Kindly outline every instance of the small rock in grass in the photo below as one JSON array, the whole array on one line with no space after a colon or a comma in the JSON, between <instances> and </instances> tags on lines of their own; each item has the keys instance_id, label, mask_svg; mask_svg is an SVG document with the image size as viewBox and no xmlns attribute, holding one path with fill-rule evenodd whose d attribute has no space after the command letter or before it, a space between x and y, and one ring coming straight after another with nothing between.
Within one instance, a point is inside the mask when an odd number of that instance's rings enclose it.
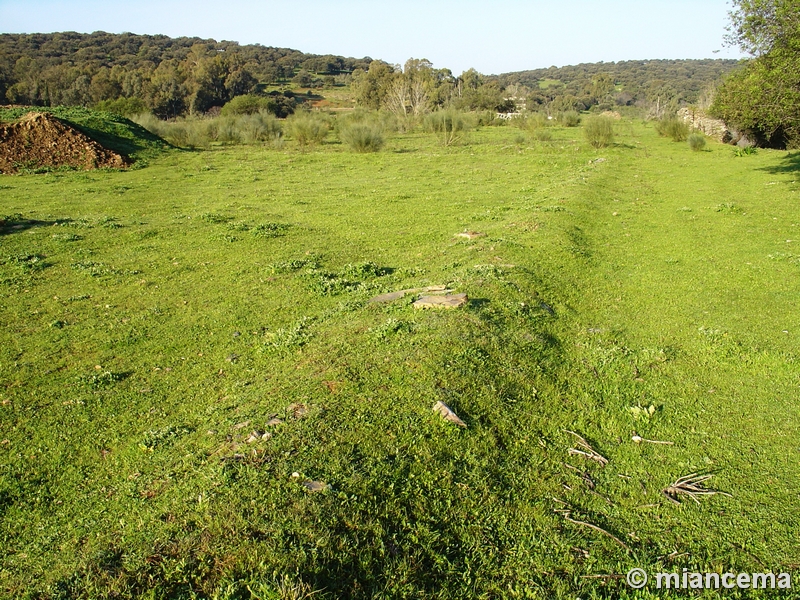
<instances>
[{"instance_id":1,"label":"small rock in grass","mask_svg":"<svg viewBox=\"0 0 800 600\"><path fill-rule=\"evenodd\" d=\"M249 443L252 443L260 440L263 439L264 432L258 431L257 430L252 432L245 442Z\"/></svg>"},{"instance_id":2,"label":"small rock in grass","mask_svg":"<svg viewBox=\"0 0 800 600\"><path fill-rule=\"evenodd\" d=\"M301 403L293 403L288 406L288 410L291 414L293 418L300 418L308 413L308 409L306 405Z\"/></svg>"},{"instance_id":3,"label":"small rock in grass","mask_svg":"<svg viewBox=\"0 0 800 600\"><path fill-rule=\"evenodd\" d=\"M233 429L239 430L247 427L251 424L249 420L236 424Z\"/></svg>"},{"instance_id":4,"label":"small rock in grass","mask_svg":"<svg viewBox=\"0 0 800 600\"><path fill-rule=\"evenodd\" d=\"M456 413L441 401L437 401L432 409L444 419L461 427L466 428L467 426L456 414Z\"/></svg>"},{"instance_id":5,"label":"small rock in grass","mask_svg":"<svg viewBox=\"0 0 800 600\"><path fill-rule=\"evenodd\" d=\"M457 237L465 238L469 240L475 239L486 235L483 233L471 231L460 232L460 233L456 234L456 238Z\"/></svg>"},{"instance_id":6,"label":"small rock in grass","mask_svg":"<svg viewBox=\"0 0 800 600\"><path fill-rule=\"evenodd\" d=\"M232 353L226 358L227 362L234 363L238 361L239 355Z\"/></svg>"},{"instance_id":7,"label":"small rock in grass","mask_svg":"<svg viewBox=\"0 0 800 600\"><path fill-rule=\"evenodd\" d=\"M233 333L233 337L236 338L240 337L241 335L242 334L238 331L234 331Z\"/></svg>"},{"instance_id":8,"label":"small rock in grass","mask_svg":"<svg viewBox=\"0 0 800 600\"><path fill-rule=\"evenodd\" d=\"M458 308L467 304L468 300L467 294L463 293L447 294L439 296L423 296L413 303L414 309L447 308Z\"/></svg>"},{"instance_id":9,"label":"small rock in grass","mask_svg":"<svg viewBox=\"0 0 800 600\"><path fill-rule=\"evenodd\" d=\"M283 423L283 420L280 419L276 417L272 417L266 424L268 426L274 426L279 425Z\"/></svg>"},{"instance_id":10,"label":"small rock in grass","mask_svg":"<svg viewBox=\"0 0 800 600\"><path fill-rule=\"evenodd\" d=\"M305 488L311 492L319 492L331 489L332 486L323 482L317 481L307 481L302 484Z\"/></svg>"}]
</instances>

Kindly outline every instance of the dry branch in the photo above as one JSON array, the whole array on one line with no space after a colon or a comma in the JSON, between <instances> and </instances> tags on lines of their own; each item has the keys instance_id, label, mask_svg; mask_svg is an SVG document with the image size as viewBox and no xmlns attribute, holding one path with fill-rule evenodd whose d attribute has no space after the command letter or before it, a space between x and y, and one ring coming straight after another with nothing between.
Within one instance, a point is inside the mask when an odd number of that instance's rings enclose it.
<instances>
[{"instance_id":1,"label":"dry branch","mask_svg":"<svg viewBox=\"0 0 800 600\"><path fill-rule=\"evenodd\" d=\"M703 483L713 477L713 475L701 475L695 473L681 477L672 484L663 490L664 495L673 502L679 504L681 496L687 496L699 504L698 497L712 495L720 494L731 497L731 494L715 490L708 489L702 486Z\"/></svg>"},{"instance_id":2,"label":"dry branch","mask_svg":"<svg viewBox=\"0 0 800 600\"><path fill-rule=\"evenodd\" d=\"M583 456L598 463L602 466L607 465L609 461L593 449L583 437L574 432L567 430L567 432L577 438L578 442L576 443L577 448L568 448L568 453L571 455L578 455Z\"/></svg>"}]
</instances>

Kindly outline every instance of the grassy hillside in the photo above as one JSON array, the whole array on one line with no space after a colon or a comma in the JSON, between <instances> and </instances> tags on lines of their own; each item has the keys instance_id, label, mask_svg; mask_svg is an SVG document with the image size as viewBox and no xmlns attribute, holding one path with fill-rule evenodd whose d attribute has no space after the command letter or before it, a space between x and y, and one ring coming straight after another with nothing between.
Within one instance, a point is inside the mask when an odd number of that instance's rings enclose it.
<instances>
[{"instance_id":1,"label":"grassy hillside","mask_svg":"<svg viewBox=\"0 0 800 600\"><path fill-rule=\"evenodd\" d=\"M485 128L456 147L442 148L424 134L397 135L379 154L357 155L332 142L310 152L243 147L163 154L141 170L0 178L0 366L0 537L5 555L0 567L0 596L11 598L297 598L316 590L315 598L670 598L652 587L635 593L617 576L636 566L655 571L793 571L800 565L798 495L798 292L797 156L775 151L740 157L719 144L702 153L657 137L648 125L621 123L613 148L592 150L575 129L555 129L553 142L526 142L515 128ZM378 293L440 284L470 295L466 309L418 312L411 296L386 304L368 303ZM727 493L674 502L662 490L691 473L712 474L705 488ZM442 420L431 408L443 400L467 423L464 429ZM578 433L608 464L567 451L578 445ZM484 234L471 240L455 236L465 230ZM730 598L759 596L731 590Z\"/></svg>"}]
</instances>

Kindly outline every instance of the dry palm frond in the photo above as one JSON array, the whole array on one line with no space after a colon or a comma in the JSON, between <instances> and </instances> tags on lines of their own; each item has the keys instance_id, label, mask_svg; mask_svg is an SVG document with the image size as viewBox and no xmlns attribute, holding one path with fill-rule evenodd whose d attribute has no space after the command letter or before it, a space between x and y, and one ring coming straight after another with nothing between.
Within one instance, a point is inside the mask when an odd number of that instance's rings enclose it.
<instances>
[{"instance_id":1,"label":"dry palm frond","mask_svg":"<svg viewBox=\"0 0 800 600\"><path fill-rule=\"evenodd\" d=\"M700 475L696 473L692 474L678 478L675 482L663 490L664 495L673 502L680 504L680 496L687 496L699 504L698 496L703 496L720 494L731 497L729 493L707 489L701 485L708 480L714 475Z\"/></svg>"},{"instance_id":2,"label":"dry palm frond","mask_svg":"<svg viewBox=\"0 0 800 600\"><path fill-rule=\"evenodd\" d=\"M578 439L577 448L568 448L568 453L571 455L578 455L583 456L598 463L602 466L607 465L609 461L593 449L583 437L574 432L568 430L566 431Z\"/></svg>"}]
</instances>

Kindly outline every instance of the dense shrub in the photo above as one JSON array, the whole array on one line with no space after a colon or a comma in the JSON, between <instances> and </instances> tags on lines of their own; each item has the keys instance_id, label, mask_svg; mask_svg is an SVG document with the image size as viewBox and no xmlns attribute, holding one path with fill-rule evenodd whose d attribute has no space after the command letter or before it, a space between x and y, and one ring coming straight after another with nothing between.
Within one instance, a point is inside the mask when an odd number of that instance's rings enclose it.
<instances>
[{"instance_id":1,"label":"dense shrub","mask_svg":"<svg viewBox=\"0 0 800 600\"><path fill-rule=\"evenodd\" d=\"M614 137L614 120L605 116L591 116L584 122L584 134L588 142L595 148L602 148L612 144Z\"/></svg>"},{"instance_id":2,"label":"dense shrub","mask_svg":"<svg viewBox=\"0 0 800 600\"><path fill-rule=\"evenodd\" d=\"M510 119L509 123L514 126L532 133L553 124L546 114L539 112L532 112L525 115L521 115Z\"/></svg>"},{"instance_id":3,"label":"dense shrub","mask_svg":"<svg viewBox=\"0 0 800 600\"><path fill-rule=\"evenodd\" d=\"M286 120L286 131L302 147L312 146L323 142L329 131L329 122L323 115L316 113L301 112L293 115Z\"/></svg>"},{"instance_id":4,"label":"dense shrub","mask_svg":"<svg viewBox=\"0 0 800 600\"><path fill-rule=\"evenodd\" d=\"M235 97L223 106L220 112L220 116L250 115L263 111L275 112L273 110L275 102L269 98L250 94Z\"/></svg>"},{"instance_id":5,"label":"dense shrub","mask_svg":"<svg viewBox=\"0 0 800 600\"><path fill-rule=\"evenodd\" d=\"M127 117L131 117L148 112L147 104L142 99L134 97L128 98L120 98L113 100L106 100L98 102L94 108L97 110L110 112Z\"/></svg>"},{"instance_id":6,"label":"dense shrub","mask_svg":"<svg viewBox=\"0 0 800 600\"><path fill-rule=\"evenodd\" d=\"M700 133L694 133L688 136L688 143L690 147L693 151L699 151L704 149L706 145L706 139L704 135Z\"/></svg>"},{"instance_id":7,"label":"dense shrub","mask_svg":"<svg viewBox=\"0 0 800 600\"><path fill-rule=\"evenodd\" d=\"M228 144L243 144L269 142L274 145L280 145L282 133L281 126L278 120L270 114L263 111L252 115L222 116L214 118L191 117L178 119L173 121L163 121L149 113L136 116L133 120L155 134L177 146L190 148L207 147L213 142Z\"/></svg>"},{"instance_id":8,"label":"dense shrub","mask_svg":"<svg viewBox=\"0 0 800 600\"><path fill-rule=\"evenodd\" d=\"M443 146L448 146L454 144L462 138L465 131L469 129L470 124L466 116L462 112L452 109L440 110L427 114L423 121L423 127L425 131L436 134Z\"/></svg>"},{"instance_id":9,"label":"dense shrub","mask_svg":"<svg viewBox=\"0 0 800 600\"><path fill-rule=\"evenodd\" d=\"M656 122L655 129L661 136L671 138L673 141L678 142L686 141L690 133L690 129L688 125L674 116L670 116L662 119Z\"/></svg>"},{"instance_id":10,"label":"dense shrub","mask_svg":"<svg viewBox=\"0 0 800 600\"><path fill-rule=\"evenodd\" d=\"M382 127L378 123L365 121L346 124L338 129L338 134L341 141L349 146L353 151L361 153L376 152L380 150L384 144L384 139Z\"/></svg>"},{"instance_id":11,"label":"dense shrub","mask_svg":"<svg viewBox=\"0 0 800 600\"><path fill-rule=\"evenodd\" d=\"M476 113L476 126L505 126L509 120L499 117L497 111L491 110L486 110L484 111L480 111Z\"/></svg>"},{"instance_id":12,"label":"dense shrub","mask_svg":"<svg viewBox=\"0 0 800 600\"><path fill-rule=\"evenodd\" d=\"M553 137L552 131L547 128L538 128L532 132L532 135L535 140L543 142L552 141Z\"/></svg>"},{"instance_id":13,"label":"dense shrub","mask_svg":"<svg viewBox=\"0 0 800 600\"><path fill-rule=\"evenodd\" d=\"M580 124L581 120L580 114L576 111L572 110L570 111L566 111L558 115L558 120L561 125L567 127L576 127Z\"/></svg>"}]
</instances>

